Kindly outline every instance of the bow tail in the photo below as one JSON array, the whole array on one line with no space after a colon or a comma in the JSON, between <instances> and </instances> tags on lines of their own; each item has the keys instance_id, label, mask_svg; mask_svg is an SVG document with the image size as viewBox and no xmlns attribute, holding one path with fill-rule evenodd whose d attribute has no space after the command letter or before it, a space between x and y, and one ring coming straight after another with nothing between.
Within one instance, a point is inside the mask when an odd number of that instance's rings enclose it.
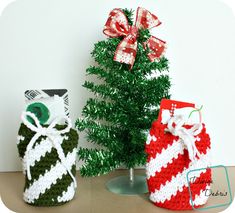
<instances>
[{"instance_id":1,"label":"bow tail","mask_svg":"<svg viewBox=\"0 0 235 213\"><path fill-rule=\"evenodd\" d=\"M115 50L114 61L116 61L122 63L129 64L131 67L132 68L134 64L137 50L137 40L131 35L129 35L123 39L119 44L117 47L116 52Z\"/></svg>"},{"instance_id":2,"label":"bow tail","mask_svg":"<svg viewBox=\"0 0 235 213\"><path fill-rule=\"evenodd\" d=\"M201 158L201 154L197 148L195 143L196 139L194 137L195 140L192 146L193 146L193 148L195 155L195 159L197 154L198 158Z\"/></svg>"},{"instance_id":3,"label":"bow tail","mask_svg":"<svg viewBox=\"0 0 235 213\"><path fill-rule=\"evenodd\" d=\"M196 139L194 136L186 133L185 135L181 137L182 141L186 146L188 151L189 159L193 162L197 160L196 156L201 157L201 155L197 148L195 143Z\"/></svg>"},{"instance_id":4,"label":"bow tail","mask_svg":"<svg viewBox=\"0 0 235 213\"><path fill-rule=\"evenodd\" d=\"M40 136L40 134L38 131L33 137L29 143L26 150L25 156L26 162L26 166L27 176L30 181L32 177L31 178L30 166L29 157L29 153L35 143Z\"/></svg>"},{"instance_id":5,"label":"bow tail","mask_svg":"<svg viewBox=\"0 0 235 213\"><path fill-rule=\"evenodd\" d=\"M108 18L103 30L103 33L108 36L112 38L116 37L125 36L128 34L129 30L129 25L128 20L126 16L122 10L116 8L111 11Z\"/></svg>"},{"instance_id":6,"label":"bow tail","mask_svg":"<svg viewBox=\"0 0 235 213\"><path fill-rule=\"evenodd\" d=\"M144 43L144 47L149 49L151 51L148 53L148 57L151 62L155 61L155 59L160 58L160 56L164 53L166 48L165 43L165 42L153 36L152 36Z\"/></svg>"}]
</instances>

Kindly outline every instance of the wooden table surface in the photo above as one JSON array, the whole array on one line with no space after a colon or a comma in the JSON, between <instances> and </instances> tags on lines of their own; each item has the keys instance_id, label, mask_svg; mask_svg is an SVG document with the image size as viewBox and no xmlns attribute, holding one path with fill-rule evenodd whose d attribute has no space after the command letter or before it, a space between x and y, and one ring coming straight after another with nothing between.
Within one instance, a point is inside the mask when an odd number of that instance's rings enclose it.
<instances>
[{"instance_id":1,"label":"wooden table surface","mask_svg":"<svg viewBox=\"0 0 235 213\"><path fill-rule=\"evenodd\" d=\"M0 191L1 199L8 208L16 212L25 213L36 213L40 212L47 213L120 213L162 213L173 212L177 213L181 211L172 211L154 206L148 199L148 194L136 195L132 196L128 195L120 195L114 194L108 191L105 186L105 183L113 177L128 174L128 170L116 170L116 171L104 176L92 178L81 178L78 171L77 178L78 186L76 195L74 199L68 203L61 206L53 207L37 207L31 206L25 203L22 198L22 195L24 183L24 175L20 172L0 172ZM223 169L214 169L213 174L213 187L222 191L228 190ZM211 196L206 206L210 206L228 202L229 196ZM235 167L228 167L228 172L233 196L234 198L235 184ZM219 212L228 207L224 207L222 208L215 208L203 212ZM144 170L136 170L136 174L145 174ZM193 212L191 211L182 211L184 213Z\"/></svg>"}]
</instances>

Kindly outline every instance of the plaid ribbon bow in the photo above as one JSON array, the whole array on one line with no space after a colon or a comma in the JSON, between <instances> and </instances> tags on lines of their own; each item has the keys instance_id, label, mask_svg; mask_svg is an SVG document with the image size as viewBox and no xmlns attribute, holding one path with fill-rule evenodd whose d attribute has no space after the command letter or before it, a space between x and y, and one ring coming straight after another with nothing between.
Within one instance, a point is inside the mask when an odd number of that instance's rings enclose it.
<instances>
[{"instance_id":1,"label":"plaid ribbon bow","mask_svg":"<svg viewBox=\"0 0 235 213\"><path fill-rule=\"evenodd\" d=\"M157 17L144 8L138 7L136 17L135 25L131 26L129 24L126 16L122 10L118 9L113 9L110 13L107 21L104 27L103 33L111 38L124 36L124 38L119 44L116 49L114 57L114 61L128 64L133 67L137 51L137 45L138 29L150 29L157 26L161 24ZM164 51L165 47L165 42L153 36L151 36L144 44L144 48L148 47L151 51L147 54L149 59L152 63L156 58L159 58Z\"/></svg>"}]
</instances>

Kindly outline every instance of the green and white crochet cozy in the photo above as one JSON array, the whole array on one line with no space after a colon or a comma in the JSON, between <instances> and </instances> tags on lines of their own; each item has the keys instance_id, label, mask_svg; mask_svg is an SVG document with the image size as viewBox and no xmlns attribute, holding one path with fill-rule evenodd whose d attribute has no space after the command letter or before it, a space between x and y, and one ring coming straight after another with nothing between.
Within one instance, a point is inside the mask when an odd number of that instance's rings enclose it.
<instances>
[{"instance_id":1,"label":"green and white crochet cozy","mask_svg":"<svg viewBox=\"0 0 235 213\"><path fill-rule=\"evenodd\" d=\"M41 126L41 129L45 132L39 133L34 131L23 123L22 123L19 130L17 144L19 155L22 160L23 168L23 172L25 175L25 183L23 197L24 201L32 205L39 206L49 206L60 205L72 200L75 194L76 186L77 186L75 177L76 173L76 160L78 140L78 135L77 131L71 128L65 133L62 131L68 127L68 124L63 125L55 124L53 130L64 133L56 134L46 133L47 126ZM32 143L33 138L37 140Z\"/></svg>"}]
</instances>

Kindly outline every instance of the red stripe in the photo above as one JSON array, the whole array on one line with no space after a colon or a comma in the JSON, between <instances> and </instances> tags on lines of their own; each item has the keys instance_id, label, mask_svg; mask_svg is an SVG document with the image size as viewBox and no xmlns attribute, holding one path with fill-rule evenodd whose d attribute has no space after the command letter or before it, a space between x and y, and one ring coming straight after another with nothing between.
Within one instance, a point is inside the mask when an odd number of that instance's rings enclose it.
<instances>
[{"instance_id":1,"label":"red stripe","mask_svg":"<svg viewBox=\"0 0 235 213\"><path fill-rule=\"evenodd\" d=\"M174 210L180 210L184 209L184 210L188 209L192 209L192 207L189 202L190 198L188 187L184 186L183 189L182 193L178 191L176 195L171 197L171 199L166 201L162 203L154 203L154 205ZM196 195L199 195L201 190L205 191L207 185L208 185L207 183L197 184L192 184L191 182L190 186L192 194L192 199L194 200ZM208 169L206 172L201 174L199 178L196 179L196 181L200 179L201 180L206 180L211 179L211 169ZM195 208L201 207L199 206L195 206Z\"/></svg>"},{"instance_id":2,"label":"red stripe","mask_svg":"<svg viewBox=\"0 0 235 213\"><path fill-rule=\"evenodd\" d=\"M179 137L173 136L172 134L166 133L165 135L165 131L164 131L167 126L167 125L160 124L159 122L155 121L152 125L152 127L150 131L150 135L153 136L157 137L157 141L155 141L151 140L150 144L146 144L145 149L145 150L148 155L147 162L149 162L150 158L155 158L157 154L161 154L162 150L167 148L169 144L170 146L172 145L174 140L176 140L177 141Z\"/></svg>"},{"instance_id":3,"label":"red stripe","mask_svg":"<svg viewBox=\"0 0 235 213\"><path fill-rule=\"evenodd\" d=\"M186 170L189 166L190 161L188 157L188 151L186 150L184 150L184 154L183 155L179 153L178 158L172 160L172 163L168 163L166 168L162 167L161 171L159 172L160 173L156 172L154 177L149 177L151 178L147 180L147 182L149 189L150 192L154 192L155 190L159 190L161 185L163 184L164 186L167 181L171 181L172 177L177 175L178 173L182 173L185 168Z\"/></svg>"},{"instance_id":4,"label":"red stripe","mask_svg":"<svg viewBox=\"0 0 235 213\"><path fill-rule=\"evenodd\" d=\"M200 141L196 141L195 144L198 150L201 154L205 154L207 149L210 148L210 138L209 134L206 133L205 123L204 125L203 123L203 128L201 132L198 136L200 139Z\"/></svg>"}]
</instances>

